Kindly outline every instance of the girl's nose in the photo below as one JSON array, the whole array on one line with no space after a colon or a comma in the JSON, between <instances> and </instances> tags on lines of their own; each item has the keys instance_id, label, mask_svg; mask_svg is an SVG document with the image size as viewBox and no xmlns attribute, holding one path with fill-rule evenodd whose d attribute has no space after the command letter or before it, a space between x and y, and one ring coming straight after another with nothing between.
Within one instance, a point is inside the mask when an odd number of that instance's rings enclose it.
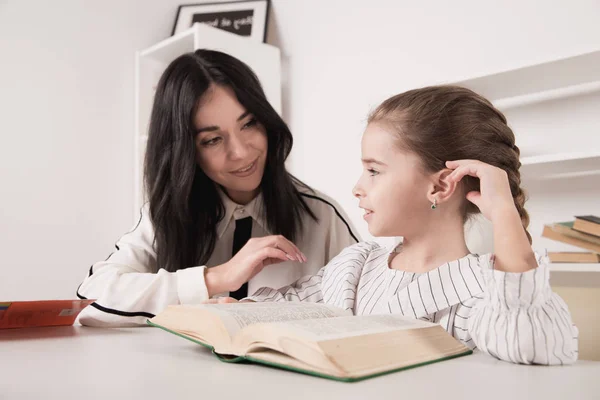
<instances>
[{"instance_id":1,"label":"girl's nose","mask_svg":"<svg viewBox=\"0 0 600 400\"><path fill-rule=\"evenodd\" d=\"M364 193L362 189L359 187L358 182L354 187L352 191L352 192L354 196L360 199L360 198L364 197Z\"/></svg>"}]
</instances>

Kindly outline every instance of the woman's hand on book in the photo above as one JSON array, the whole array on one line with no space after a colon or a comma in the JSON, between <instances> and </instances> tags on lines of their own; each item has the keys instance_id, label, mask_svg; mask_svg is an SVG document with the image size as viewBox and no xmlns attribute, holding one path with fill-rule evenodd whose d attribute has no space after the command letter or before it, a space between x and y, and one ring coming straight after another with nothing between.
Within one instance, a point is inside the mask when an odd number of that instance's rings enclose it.
<instances>
[{"instance_id":1,"label":"woman's hand on book","mask_svg":"<svg viewBox=\"0 0 600 400\"><path fill-rule=\"evenodd\" d=\"M203 302L203 304L222 304L232 303L236 303L240 302L236 299L231 297L218 297L216 298L212 298L208 300Z\"/></svg>"},{"instance_id":2,"label":"woman's hand on book","mask_svg":"<svg viewBox=\"0 0 600 400\"><path fill-rule=\"evenodd\" d=\"M240 303L244 304L251 303L255 303L255 301L254 300L246 299L242 299L241 301L231 297L218 297L214 298L211 298L201 303L206 304L219 304L236 303Z\"/></svg>"},{"instance_id":3,"label":"woman's hand on book","mask_svg":"<svg viewBox=\"0 0 600 400\"><path fill-rule=\"evenodd\" d=\"M257 274L265 267L272 264L288 261L306 262L306 258L302 252L290 241L280 235L274 235L260 238L251 238L241 250L229 261L223 264L206 270L205 279L209 297L219 293L236 291L245 283Z\"/></svg>"}]
</instances>

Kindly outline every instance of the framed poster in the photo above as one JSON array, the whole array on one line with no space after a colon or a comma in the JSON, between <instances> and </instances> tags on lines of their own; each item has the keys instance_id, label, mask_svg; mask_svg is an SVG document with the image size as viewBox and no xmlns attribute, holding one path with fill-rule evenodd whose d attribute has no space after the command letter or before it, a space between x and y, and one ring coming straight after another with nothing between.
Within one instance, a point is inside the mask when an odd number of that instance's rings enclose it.
<instances>
[{"instance_id":1,"label":"framed poster","mask_svg":"<svg viewBox=\"0 0 600 400\"><path fill-rule=\"evenodd\" d=\"M176 34L189 28L196 22L206 24L241 36L245 36L256 42L263 43L266 39L268 16L270 4L270 0L245 0L243 1L193 4L183 5L179 6L172 34Z\"/></svg>"}]
</instances>

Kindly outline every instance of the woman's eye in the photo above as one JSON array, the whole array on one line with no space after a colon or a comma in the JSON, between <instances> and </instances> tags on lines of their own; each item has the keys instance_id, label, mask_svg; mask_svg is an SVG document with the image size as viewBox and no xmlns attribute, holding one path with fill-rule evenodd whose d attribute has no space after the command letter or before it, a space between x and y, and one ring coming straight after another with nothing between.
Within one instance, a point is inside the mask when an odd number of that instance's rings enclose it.
<instances>
[{"instance_id":1,"label":"woman's eye","mask_svg":"<svg viewBox=\"0 0 600 400\"><path fill-rule=\"evenodd\" d=\"M243 129L248 129L256 125L257 124L257 120L255 118L251 118L242 128Z\"/></svg>"},{"instance_id":2,"label":"woman's eye","mask_svg":"<svg viewBox=\"0 0 600 400\"><path fill-rule=\"evenodd\" d=\"M371 176L375 176L379 174L379 172L373 169L369 169L367 170Z\"/></svg>"},{"instance_id":3,"label":"woman's eye","mask_svg":"<svg viewBox=\"0 0 600 400\"><path fill-rule=\"evenodd\" d=\"M220 137L217 137L207 140L201 142L202 145L208 147L213 146L220 142L221 138Z\"/></svg>"}]
</instances>

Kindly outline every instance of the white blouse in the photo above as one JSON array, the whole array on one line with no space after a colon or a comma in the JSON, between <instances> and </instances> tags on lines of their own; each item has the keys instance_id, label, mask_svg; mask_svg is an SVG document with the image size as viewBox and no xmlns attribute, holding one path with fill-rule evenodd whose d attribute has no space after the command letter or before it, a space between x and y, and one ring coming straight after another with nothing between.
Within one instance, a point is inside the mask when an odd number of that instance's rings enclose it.
<instances>
[{"instance_id":1,"label":"white blouse","mask_svg":"<svg viewBox=\"0 0 600 400\"><path fill-rule=\"evenodd\" d=\"M546 257L536 257L539 267L523 273L509 273L495 270L493 255L470 255L443 265L426 273L414 273L388 268L390 251L373 242L363 242L348 247L315 275L303 277L292 285L280 289L262 288L248 299L256 301L303 301L328 304L352 311L356 315L379 314L399 314L438 323L454 336L472 349L477 348L499 359L521 364L570 364L578 358L578 330L573 324L566 303L550 289Z\"/></svg>"},{"instance_id":2,"label":"white blouse","mask_svg":"<svg viewBox=\"0 0 600 400\"><path fill-rule=\"evenodd\" d=\"M156 253L153 246L154 232L147 206L141 210L140 220L133 230L119 239L116 244L116 251L105 260L94 264L90 269L88 275L78 289L76 294L81 298L97 299L95 303L83 310L79 318L80 324L96 326L120 326L145 325L147 320L171 304L197 304L209 299L204 277L205 269L216 266L231 260L235 222L238 218L253 217L252 237L271 236L262 212L263 203L260 195L247 205L236 204L221 192L225 213L224 218L217 224L217 241L213 252L206 265L192 267L169 273L156 264ZM314 274L347 246L358 242L357 234L343 210L334 200L319 192L297 187L304 200L320 221L315 221L306 213L303 218L303 232L294 242L309 260L305 263L288 261L268 266L248 282L248 293L252 293L262 286L280 287L291 283L308 274Z\"/></svg>"}]
</instances>

